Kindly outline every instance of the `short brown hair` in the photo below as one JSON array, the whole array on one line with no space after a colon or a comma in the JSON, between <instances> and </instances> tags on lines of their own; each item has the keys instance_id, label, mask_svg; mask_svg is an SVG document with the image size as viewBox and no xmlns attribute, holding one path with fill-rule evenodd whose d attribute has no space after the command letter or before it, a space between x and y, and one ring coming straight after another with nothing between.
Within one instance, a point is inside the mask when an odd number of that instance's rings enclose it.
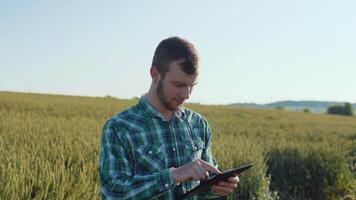
<instances>
[{"instance_id":1,"label":"short brown hair","mask_svg":"<svg viewBox=\"0 0 356 200\"><path fill-rule=\"evenodd\" d=\"M180 63L182 70L186 73L190 75L195 74L198 72L199 63L198 62L199 60L197 51L193 44L186 40L182 38L178 37L170 37L160 42L155 51L154 58L153 56L152 66L156 66L163 78L168 70L168 67L171 61L176 61L184 59L182 63Z\"/></svg>"}]
</instances>

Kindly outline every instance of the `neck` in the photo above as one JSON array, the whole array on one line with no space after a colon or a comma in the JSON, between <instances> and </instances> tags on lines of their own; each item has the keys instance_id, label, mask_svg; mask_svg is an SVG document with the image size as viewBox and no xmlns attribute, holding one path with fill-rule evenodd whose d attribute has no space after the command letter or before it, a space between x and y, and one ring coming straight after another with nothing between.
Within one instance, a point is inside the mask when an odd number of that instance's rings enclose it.
<instances>
[{"instance_id":1,"label":"neck","mask_svg":"<svg viewBox=\"0 0 356 200\"><path fill-rule=\"evenodd\" d=\"M147 100L157 111L161 113L166 120L169 120L173 116L174 112L170 110L169 110L162 104L160 100L156 94L155 90L151 87L149 91L149 92L144 95Z\"/></svg>"}]
</instances>

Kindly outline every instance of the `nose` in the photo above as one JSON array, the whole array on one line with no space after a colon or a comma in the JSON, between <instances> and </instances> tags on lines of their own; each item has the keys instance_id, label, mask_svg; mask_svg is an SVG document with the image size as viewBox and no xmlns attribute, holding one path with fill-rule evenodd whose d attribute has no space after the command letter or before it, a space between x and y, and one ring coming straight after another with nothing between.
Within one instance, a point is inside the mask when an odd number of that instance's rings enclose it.
<instances>
[{"instance_id":1,"label":"nose","mask_svg":"<svg viewBox=\"0 0 356 200\"><path fill-rule=\"evenodd\" d=\"M182 98L187 99L189 99L189 97L192 91L192 87L185 87L181 93Z\"/></svg>"}]
</instances>

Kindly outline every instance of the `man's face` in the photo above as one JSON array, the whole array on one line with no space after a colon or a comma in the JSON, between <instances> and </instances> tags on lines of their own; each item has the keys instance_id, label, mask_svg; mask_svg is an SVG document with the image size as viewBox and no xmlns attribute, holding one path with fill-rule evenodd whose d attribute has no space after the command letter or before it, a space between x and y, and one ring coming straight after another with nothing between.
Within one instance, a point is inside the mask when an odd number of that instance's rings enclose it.
<instances>
[{"instance_id":1,"label":"man's face","mask_svg":"<svg viewBox=\"0 0 356 200\"><path fill-rule=\"evenodd\" d=\"M182 104L183 104L186 99L188 99L192 91L193 87L196 83L196 81L198 74L189 75L182 71L179 63L182 63L182 60L178 61L172 61L169 66L169 69L165 75L165 77L160 79L157 85L156 93L162 105L167 109L171 111L177 111Z\"/></svg>"}]
</instances>

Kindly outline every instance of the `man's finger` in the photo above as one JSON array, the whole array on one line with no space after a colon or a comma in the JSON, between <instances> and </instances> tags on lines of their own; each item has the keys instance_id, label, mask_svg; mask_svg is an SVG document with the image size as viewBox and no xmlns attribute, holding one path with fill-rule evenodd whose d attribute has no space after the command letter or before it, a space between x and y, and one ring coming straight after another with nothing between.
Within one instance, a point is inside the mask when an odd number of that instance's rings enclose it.
<instances>
[{"instance_id":1,"label":"man's finger","mask_svg":"<svg viewBox=\"0 0 356 200\"><path fill-rule=\"evenodd\" d=\"M226 195L232 192L234 190L230 188L224 186L214 185L212 189L213 189L213 192Z\"/></svg>"},{"instance_id":2,"label":"man's finger","mask_svg":"<svg viewBox=\"0 0 356 200\"><path fill-rule=\"evenodd\" d=\"M199 179L205 179L205 170L203 169L201 169L201 167L197 165L194 165L193 168L194 172L199 176Z\"/></svg>"},{"instance_id":3,"label":"man's finger","mask_svg":"<svg viewBox=\"0 0 356 200\"><path fill-rule=\"evenodd\" d=\"M204 169L214 173L219 174L221 173L221 171L211 165L203 160L199 159L198 160L198 161L200 164Z\"/></svg>"},{"instance_id":4,"label":"man's finger","mask_svg":"<svg viewBox=\"0 0 356 200\"><path fill-rule=\"evenodd\" d=\"M223 186L228 188L233 189L237 188L237 183L230 182L224 181L220 181L218 184L218 186Z\"/></svg>"},{"instance_id":5,"label":"man's finger","mask_svg":"<svg viewBox=\"0 0 356 200\"><path fill-rule=\"evenodd\" d=\"M228 181L232 183L239 183L239 177L237 176L232 177L228 178Z\"/></svg>"},{"instance_id":6,"label":"man's finger","mask_svg":"<svg viewBox=\"0 0 356 200\"><path fill-rule=\"evenodd\" d=\"M207 179L209 175L208 171L204 169L201 165L195 165L195 166L200 172L202 176L202 179Z\"/></svg>"}]
</instances>

